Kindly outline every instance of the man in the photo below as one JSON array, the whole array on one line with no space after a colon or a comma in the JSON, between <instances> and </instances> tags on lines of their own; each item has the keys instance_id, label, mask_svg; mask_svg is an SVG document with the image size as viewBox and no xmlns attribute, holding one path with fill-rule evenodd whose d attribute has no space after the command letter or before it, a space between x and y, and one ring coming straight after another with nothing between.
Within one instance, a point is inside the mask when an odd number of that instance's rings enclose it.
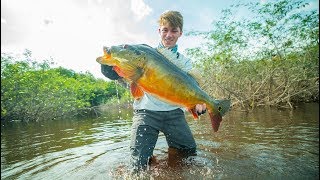
<instances>
[{"instance_id":1,"label":"man","mask_svg":"<svg viewBox=\"0 0 320 180\"><path fill-rule=\"evenodd\" d=\"M134 112L130 146L131 154L131 159L134 170L146 170L157 141L159 132L163 132L166 138L169 147L168 152L168 166L174 166L181 162L182 159L196 154L196 144L190 129L186 121L184 111L181 107L169 104L158 99L150 94L145 92L143 97L134 101L133 106ZM157 48L167 48L177 55L177 60L172 62L177 64L183 70L192 75L192 65L191 61L178 52L177 40L182 36L183 22L183 17L178 11L165 11L160 17L158 21L159 25L159 33L161 40ZM101 68L103 74L107 77L113 80L121 78L111 69L113 68L102 64ZM200 115L206 112L206 104L199 104L195 106L195 108L199 115Z\"/></svg>"}]
</instances>

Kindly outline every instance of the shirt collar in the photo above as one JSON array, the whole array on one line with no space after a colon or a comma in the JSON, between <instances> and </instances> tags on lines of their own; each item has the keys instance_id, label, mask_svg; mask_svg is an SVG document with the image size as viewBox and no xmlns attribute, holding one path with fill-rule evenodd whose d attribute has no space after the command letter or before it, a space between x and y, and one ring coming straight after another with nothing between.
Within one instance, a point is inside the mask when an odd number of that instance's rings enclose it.
<instances>
[{"instance_id":1,"label":"shirt collar","mask_svg":"<svg viewBox=\"0 0 320 180\"><path fill-rule=\"evenodd\" d=\"M168 48L168 50L169 48L172 52L177 53L178 47L177 43L174 47ZM165 45L164 47L161 41L158 46L158 48L165 48Z\"/></svg>"}]
</instances>

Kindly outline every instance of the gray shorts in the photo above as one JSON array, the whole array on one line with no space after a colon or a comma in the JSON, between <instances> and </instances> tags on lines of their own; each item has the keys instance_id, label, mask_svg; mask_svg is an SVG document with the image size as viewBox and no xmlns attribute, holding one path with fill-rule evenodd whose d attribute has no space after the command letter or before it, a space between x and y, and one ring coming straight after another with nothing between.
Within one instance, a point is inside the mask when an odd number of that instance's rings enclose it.
<instances>
[{"instance_id":1,"label":"gray shorts","mask_svg":"<svg viewBox=\"0 0 320 180\"><path fill-rule=\"evenodd\" d=\"M147 168L148 160L152 155L157 141L159 132L163 132L166 138L169 147L178 149L187 154L196 154L196 144L190 129L186 121L184 113L181 109L176 109L171 111L161 111L139 110L134 110L133 122L131 136L131 145L130 143L131 157L132 165L139 170Z\"/></svg>"}]
</instances>

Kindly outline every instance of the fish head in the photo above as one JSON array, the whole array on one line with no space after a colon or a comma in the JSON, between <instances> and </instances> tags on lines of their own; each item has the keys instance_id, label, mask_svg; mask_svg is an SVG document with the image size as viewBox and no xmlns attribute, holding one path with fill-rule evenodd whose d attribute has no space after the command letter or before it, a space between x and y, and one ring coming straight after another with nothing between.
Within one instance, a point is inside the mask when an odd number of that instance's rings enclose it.
<instances>
[{"instance_id":1,"label":"fish head","mask_svg":"<svg viewBox=\"0 0 320 180\"><path fill-rule=\"evenodd\" d=\"M218 102L216 106L217 106L217 108L221 116L224 116L229 110L230 112L231 105L231 101L228 99L224 99L226 100L216 100L216 102Z\"/></svg>"},{"instance_id":2,"label":"fish head","mask_svg":"<svg viewBox=\"0 0 320 180\"><path fill-rule=\"evenodd\" d=\"M146 54L140 47L139 49L139 45L131 45L125 44L123 45L114 46L108 47L103 47L104 55L105 56L98 57L97 60L98 63L107 65L111 66L115 66L120 64L121 63L125 62L138 60L142 60L146 58Z\"/></svg>"}]
</instances>

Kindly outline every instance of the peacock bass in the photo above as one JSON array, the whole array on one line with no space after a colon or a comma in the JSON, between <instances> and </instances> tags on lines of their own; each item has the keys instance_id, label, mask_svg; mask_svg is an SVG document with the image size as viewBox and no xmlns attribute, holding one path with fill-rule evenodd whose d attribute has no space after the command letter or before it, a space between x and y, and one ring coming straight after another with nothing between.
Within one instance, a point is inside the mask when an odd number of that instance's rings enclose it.
<instances>
[{"instance_id":1,"label":"peacock bass","mask_svg":"<svg viewBox=\"0 0 320 180\"><path fill-rule=\"evenodd\" d=\"M126 45L111 46L110 48L104 47L104 55L96 59L98 63L106 65L113 66L113 69L130 84L131 93L135 99L141 98L144 94L146 92L166 102L184 107L191 113L195 119L198 119L198 115L194 108L196 104L201 104L205 103L209 114L214 132L218 131L223 116L230 109L230 100L216 100L212 98L204 91L200 88L196 80L186 72L182 70L177 66L171 62L172 58L177 58L176 54L167 49L163 48L156 49L144 44Z\"/></svg>"}]
</instances>

